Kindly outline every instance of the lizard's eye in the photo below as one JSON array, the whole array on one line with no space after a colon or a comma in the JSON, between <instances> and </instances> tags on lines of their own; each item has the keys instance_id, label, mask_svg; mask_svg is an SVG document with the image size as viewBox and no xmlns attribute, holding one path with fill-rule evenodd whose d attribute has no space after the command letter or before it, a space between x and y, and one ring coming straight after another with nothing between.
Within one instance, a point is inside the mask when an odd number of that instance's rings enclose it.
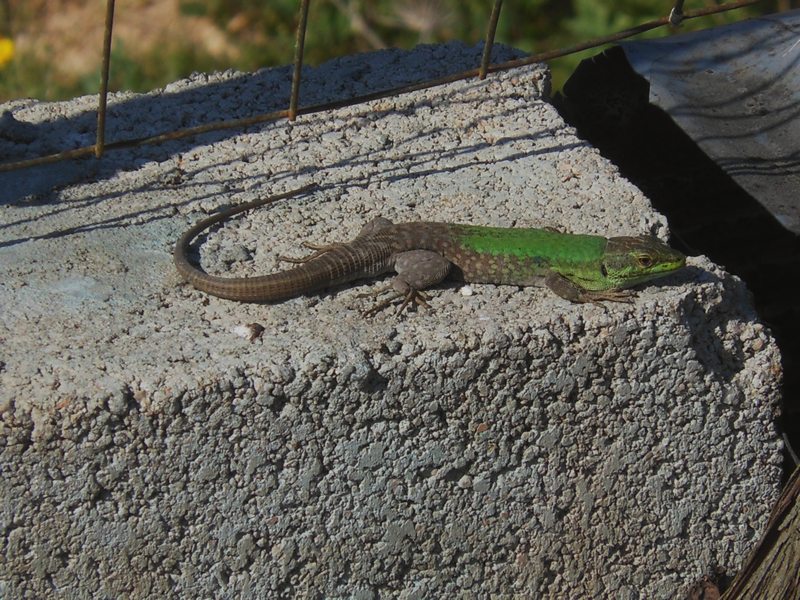
<instances>
[{"instance_id":1,"label":"lizard's eye","mask_svg":"<svg viewBox=\"0 0 800 600\"><path fill-rule=\"evenodd\" d=\"M653 258L648 255L639 255L637 259L639 266L643 268L647 268L651 267L653 263Z\"/></svg>"}]
</instances>

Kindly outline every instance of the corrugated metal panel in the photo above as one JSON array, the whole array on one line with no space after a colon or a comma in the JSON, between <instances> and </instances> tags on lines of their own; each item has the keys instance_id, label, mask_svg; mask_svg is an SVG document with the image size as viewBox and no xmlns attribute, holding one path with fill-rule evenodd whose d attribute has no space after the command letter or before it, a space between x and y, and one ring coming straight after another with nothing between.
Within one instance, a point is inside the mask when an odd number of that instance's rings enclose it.
<instances>
[{"instance_id":1,"label":"corrugated metal panel","mask_svg":"<svg viewBox=\"0 0 800 600\"><path fill-rule=\"evenodd\" d=\"M791 11L717 28L655 40L620 43L633 69L650 82L650 102L663 110L722 168L743 188L760 202L787 228L800 235L800 11Z\"/></svg>"}]
</instances>

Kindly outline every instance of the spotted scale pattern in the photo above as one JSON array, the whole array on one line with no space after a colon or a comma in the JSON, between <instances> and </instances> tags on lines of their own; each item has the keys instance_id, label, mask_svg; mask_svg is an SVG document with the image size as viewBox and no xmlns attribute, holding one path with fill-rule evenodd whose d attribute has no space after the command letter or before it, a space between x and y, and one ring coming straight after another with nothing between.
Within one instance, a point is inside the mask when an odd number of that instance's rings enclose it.
<instances>
[{"instance_id":1,"label":"spotted scale pattern","mask_svg":"<svg viewBox=\"0 0 800 600\"><path fill-rule=\"evenodd\" d=\"M190 241L207 223L202 222L187 232L176 245L175 264L185 279L198 289L219 297L248 302L279 301L359 279L377 276L395 270L398 274L393 281L393 287L400 292L420 290L438 283L449 273L469 282L522 285L534 285L544 280L551 289L571 300L614 299L609 295L583 296L583 291L618 290L661 275L684 265L684 256L653 238L605 238L600 236L567 234L543 229L499 228L428 222L395 224L379 217L367 224L354 241L327 246L299 266L273 274L249 278L229 278L209 275L190 263L186 257Z\"/></svg>"}]
</instances>

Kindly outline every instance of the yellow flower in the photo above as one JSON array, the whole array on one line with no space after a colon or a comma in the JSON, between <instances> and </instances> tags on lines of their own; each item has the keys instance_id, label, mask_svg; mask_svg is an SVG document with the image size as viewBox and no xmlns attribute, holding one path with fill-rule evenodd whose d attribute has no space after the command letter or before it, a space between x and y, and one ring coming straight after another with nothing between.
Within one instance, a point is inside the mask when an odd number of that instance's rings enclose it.
<instances>
[{"instance_id":1,"label":"yellow flower","mask_svg":"<svg viewBox=\"0 0 800 600\"><path fill-rule=\"evenodd\" d=\"M14 43L12 39L6 37L0 36L0 70L13 59L14 55Z\"/></svg>"}]
</instances>

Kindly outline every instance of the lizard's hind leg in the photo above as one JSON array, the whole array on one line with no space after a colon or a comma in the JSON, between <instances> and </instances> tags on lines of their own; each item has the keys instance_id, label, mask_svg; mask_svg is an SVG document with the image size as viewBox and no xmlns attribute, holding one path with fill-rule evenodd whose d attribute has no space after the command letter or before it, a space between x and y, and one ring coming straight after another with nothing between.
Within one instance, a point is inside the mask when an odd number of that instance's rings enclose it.
<instances>
[{"instance_id":1,"label":"lizard's hind leg","mask_svg":"<svg viewBox=\"0 0 800 600\"><path fill-rule=\"evenodd\" d=\"M339 243L325 244L316 244L305 241L301 245L305 248L313 250L312 254L301 258L297 258L282 256L277 257L281 261L293 264L301 264L306 263L342 246L346 244ZM382 217L375 217L363 226L356 239L359 239L385 229L393 224L391 221Z\"/></svg>"},{"instance_id":2,"label":"lizard's hind leg","mask_svg":"<svg viewBox=\"0 0 800 600\"><path fill-rule=\"evenodd\" d=\"M323 255L344 245L341 243L337 243L320 245L308 242L302 242L301 245L305 248L313 250L313 253L307 256L299 258L296 258L284 256L279 256L277 260L294 264L301 264L306 263Z\"/></svg>"},{"instance_id":3,"label":"lizard's hind leg","mask_svg":"<svg viewBox=\"0 0 800 600\"><path fill-rule=\"evenodd\" d=\"M436 252L425 250L411 250L395 255L393 266L397 273L388 286L377 291L374 296L391 290L395 292L391 297L379 303L364 314L370 316L375 314L398 299L403 298L397 312L402 313L410 304L430 308L427 302L428 296L422 291L443 281L447 276L451 267L451 262Z\"/></svg>"}]
</instances>

